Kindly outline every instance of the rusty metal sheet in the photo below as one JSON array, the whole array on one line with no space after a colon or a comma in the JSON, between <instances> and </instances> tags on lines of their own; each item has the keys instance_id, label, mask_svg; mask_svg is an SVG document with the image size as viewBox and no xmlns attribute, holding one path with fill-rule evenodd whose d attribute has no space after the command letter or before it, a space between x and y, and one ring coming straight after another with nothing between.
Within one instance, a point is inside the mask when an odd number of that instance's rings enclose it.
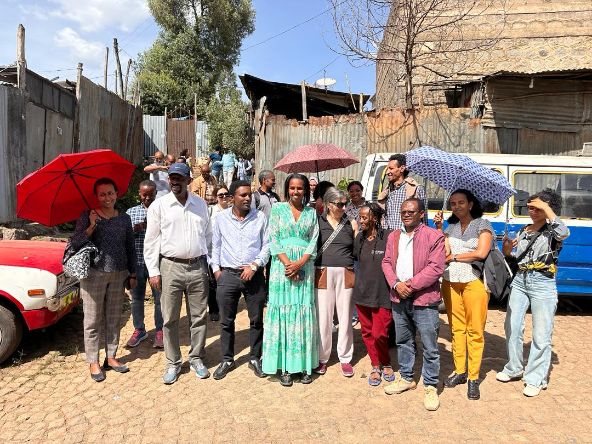
<instances>
[{"instance_id":1,"label":"rusty metal sheet","mask_svg":"<svg viewBox=\"0 0 592 444\"><path fill-rule=\"evenodd\" d=\"M183 120L167 119L167 132L166 134L168 154L172 154L177 158L184 149L189 149L190 156L194 156L195 150L195 120Z\"/></svg>"}]
</instances>

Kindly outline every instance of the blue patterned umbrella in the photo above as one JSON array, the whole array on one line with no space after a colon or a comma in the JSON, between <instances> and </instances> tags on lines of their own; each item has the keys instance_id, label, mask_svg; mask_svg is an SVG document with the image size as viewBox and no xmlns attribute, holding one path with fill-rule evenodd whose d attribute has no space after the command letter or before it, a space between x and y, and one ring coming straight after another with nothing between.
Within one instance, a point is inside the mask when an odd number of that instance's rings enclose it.
<instances>
[{"instance_id":1,"label":"blue patterned umbrella","mask_svg":"<svg viewBox=\"0 0 592 444\"><path fill-rule=\"evenodd\" d=\"M467 156L459 154L449 153L430 146L422 146L406 153L407 169L435 183L449 192L459 189L466 189L474 193L478 199L502 205L512 195L517 193L507 179L501 174L476 162Z\"/></svg>"}]
</instances>

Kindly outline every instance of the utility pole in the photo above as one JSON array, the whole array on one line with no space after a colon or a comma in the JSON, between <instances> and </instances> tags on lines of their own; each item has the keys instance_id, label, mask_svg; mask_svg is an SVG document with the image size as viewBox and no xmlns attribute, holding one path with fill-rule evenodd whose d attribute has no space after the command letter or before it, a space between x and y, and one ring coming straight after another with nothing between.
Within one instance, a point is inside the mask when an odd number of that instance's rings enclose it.
<instances>
[{"instance_id":1,"label":"utility pole","mask_svg":"<svg viewBox=\"0 0 592 444\"><path fill-rule=\"evenodd\" d=\"M123 85L123 81L121 65L120 61L118 45L117 38L114 38L113 41L114 54L116 62L118 76L117 74L116 79L116 92L117 90L117 82L119 82L119 91L121 95L123 94L124 90Z\"/></svg>"},{"instance_id":2,"label":"utility pole","mask_svg":"<svg viewBox=\"0 0 592 444\"><path fill-rule=\"evenodd\" d=\"M19 89L24 90L26 85L26 68L25 45L25 29L23 25L19 24L17 31L17 49L16 53L17 57L17 84Z\"/></svg>"},{"instance_id":3,"label":"utility pole","mask_svg":"<svg viewBox=\"0 0 592 444\"><path fill-rule=\"evenodd\" d=\"M132 61L130 58L128 61L125 78L125 83L124 92L123 96L124 100L127 100L128 84L129 74L132 63Z\"/></svg>"},{"instance_id":4,"label":"utility pole","mask_svg":"<svg viewBox=\"0 0 592 444\"><path fill-rule=\"evenodd\" d=\"M307 118L307 114L306 93L306 88L304 79L301 83L301 87L302 105L302 119L305 123L308 119Z\"/></svg>"},{"instance_id":5,"label":"utility pole","mask_svg":"<svg viewBox=\"0 0 592 444\"><path fill-rule=\"evenodd\" d=\"M107 91L108 87L108 65L109 53L109 49L107 46L105 49L104 68L104 87Z\"/></svg>"}]
</instances>

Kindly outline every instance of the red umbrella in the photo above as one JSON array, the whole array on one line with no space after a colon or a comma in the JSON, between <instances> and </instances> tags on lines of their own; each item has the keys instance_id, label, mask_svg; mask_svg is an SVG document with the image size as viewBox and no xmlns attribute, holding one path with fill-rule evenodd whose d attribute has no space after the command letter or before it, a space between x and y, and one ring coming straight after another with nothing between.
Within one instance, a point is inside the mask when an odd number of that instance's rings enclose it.
<instances>
[{"instance_id":1,"label":"red umbrella","mask_svg":"<svg viewBox=\"0 0 592 444\"><path fill-rule=\"evenodd\" d=\"M100 149L86 152L60 155L46 165L28 175L17 184L17 216L24 219L35 221L47 226L53 226L77 219L83 210L93 208L98 205L93 189L94 184L97 179L105 177L112 179L117 185L119 197L125 195L131 178L135 169L134 165L109 149Z\"/></svg>"},{"instance_id":2,"label":"red umbrella","mask_svg":"<svg viewBox=\"0 0 592 444\"><path fill-rule=\"evenodd\" d=\"M341 168L345 168L360 161L346 151L332 144L319 143L302 146L289 153L276 164L275 168L286 173L301 172L315 172L324 171Z\"/></svg>"}]
</instances>

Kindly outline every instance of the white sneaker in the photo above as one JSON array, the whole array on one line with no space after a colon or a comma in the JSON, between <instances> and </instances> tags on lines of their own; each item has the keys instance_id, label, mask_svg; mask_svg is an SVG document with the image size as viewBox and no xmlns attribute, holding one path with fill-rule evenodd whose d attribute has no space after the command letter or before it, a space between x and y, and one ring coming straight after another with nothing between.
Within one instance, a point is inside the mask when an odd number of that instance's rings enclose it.
<instances>
[{"instance_id":1,"label":"white sneaker","mask_svg":"<svg viewBox=\"0 0 592 444\"><path fill-rule=\"evenodd\" d=\"M504 383L519 380L521 379L522 375L515 376L511 376L502 371L501 371L496 374L496 380Z\"/></svg>"},{"instance_id":2,"label":"white sneaker","mask_svg":"<svg viewBox=\"0 0 592 444\"><path fill-rule=\"evenodd\" d=\"M424 407L429 411L436 411L439 407L440 403L436 387L430 386L426 386L424 390L425 390L424 401Z\"/></svg>"},{"instance_id":3,"label":"white sneaker","mask_svg":"<svg viewBox=\"0 0 592 444\"><path fill-rule=\"evenodd\" d=\"M542 388L533 386L534 385L527 384L523 390L523 394L528 397L535 397L539 395Z\"/></svg>"}]
</instances>

